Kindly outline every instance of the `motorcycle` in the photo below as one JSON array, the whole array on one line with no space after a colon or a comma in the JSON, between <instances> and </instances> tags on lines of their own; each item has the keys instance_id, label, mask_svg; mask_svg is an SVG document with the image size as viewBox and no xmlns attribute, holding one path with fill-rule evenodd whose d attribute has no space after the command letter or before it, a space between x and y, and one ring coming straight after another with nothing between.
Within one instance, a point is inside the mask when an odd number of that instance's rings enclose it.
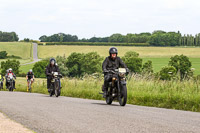
<instances>
[{"instance_id":1,"label":"motorcycle","mask_svg":"<svg viewBox=\"0 0 200 133\"><path fill-rule=\"evenodd\" d=\"M56 98L57 97L60 96L61 89L60 84L60 78L62 78L62 75L60 74L57 73L59 72L52 72L53 77L50 84L50 90L49 94L51 98L55 93Z\"/></svg>"},{"instance_id":2,"label":"motorcycle","mask_svg":"<svg viewBox=\"0 0 200 133\"><path fill-rule=\"evenodd\" d=\"M121 106L125 106L127 101L127 91L126 82L126 78L125 76L128 72L126 68L119 68L114 71L110 70L109 73L111 73L117 76L113 76L112 79L111 83L110 81L109 83L107 92L105 97L106 101L106 103L110 105L111 103L112 105L112 101L117 100ZM105 93L101 93L99 94L103 94Z\"/></svg>"},{"instance_id":3,"label":"motorcycle","mask_svg":"<svg viewBox=\"0 0 200 133\"><path fill-rule=\"evenodd\" d=\"M13 82L14 81L13 77L14 79L13 75L9 74L11 75L8 75L7 80L8 85L8 89L9 91L13 91L14 87Z\"/></svg>"}]
</instances>

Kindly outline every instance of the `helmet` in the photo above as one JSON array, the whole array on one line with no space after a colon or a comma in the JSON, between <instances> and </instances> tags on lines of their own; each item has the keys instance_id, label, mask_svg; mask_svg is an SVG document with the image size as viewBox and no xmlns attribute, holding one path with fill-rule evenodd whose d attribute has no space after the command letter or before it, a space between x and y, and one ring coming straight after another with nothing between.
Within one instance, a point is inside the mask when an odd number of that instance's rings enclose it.
<instances>
[{"instance_id":1,"label":"helmet","mask_svg":"<svg viewBox=\"0 0 200 133\"><path fill-rule=\"evenodd\" d=\"M30 69L29 72L32 72L32 69Z\"/></svg>"},{"instance_id":2,"label":"helmet","mask_svg":"<svg viewBox=\"0 0 200 133\"><path fill-rule=\"evenodd\" d=\"M117 48L113 47L112 46L109 50L109 54L111 55L112 54L118 54L118 52Z\"/></svg>"},{"instance_id":3,"label":"helmet","mask_svg":"<svg viewBox=\"0 0 200 133\"><path fill-rule=\"evenodd\" d=\"M55 65L56 61L54 58L51 58L50 60L50 64Z\"/></svg>"},{"instance_id":4,"label":"helmet","mask_svg":"<svg viewBox=\"0 0 200 133\"><path fill-rule=\"evenodd\" d=\"M8 71L8 73L12 72L12 68L9 68Z\"/></svg>"}]
</instances>

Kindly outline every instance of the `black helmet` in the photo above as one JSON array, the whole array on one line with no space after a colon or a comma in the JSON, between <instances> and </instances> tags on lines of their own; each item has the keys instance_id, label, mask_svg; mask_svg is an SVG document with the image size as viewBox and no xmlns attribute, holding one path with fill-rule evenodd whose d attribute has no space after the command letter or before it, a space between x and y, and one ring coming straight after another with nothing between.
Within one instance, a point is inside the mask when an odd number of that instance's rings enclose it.
<instances>
[{"instance_id":1,"label":"black helmet","mask_svg":"<svg viewBox=\"0 0 200 133\"><path fill-rule=\"evenodd\" d=\"M112 54L118 54L118 52L117 48L113 47L112 46L109 50L109 54L111 55Z\"/></svg>"},{"instance_id":2,"label":"black helmet","mask_svg":"<svg viewBox=\"0 0 200 133\"><path fill-rule=\"evenodd\" d=\"M50 59L50 65L53 61L55 66L56 60L53 58Z\"/></svg>"}]
</instances>

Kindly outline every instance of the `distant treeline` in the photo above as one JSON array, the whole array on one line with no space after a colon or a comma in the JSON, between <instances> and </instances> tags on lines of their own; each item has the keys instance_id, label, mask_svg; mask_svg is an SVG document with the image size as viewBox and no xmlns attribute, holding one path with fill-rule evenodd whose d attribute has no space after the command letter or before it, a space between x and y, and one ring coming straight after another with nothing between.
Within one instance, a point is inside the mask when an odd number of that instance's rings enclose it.
<instances>
[{"instance_id":1,"label":"distant treeline","mask_svg":"<svg viewBox=\"0 0 200 133\"><path fill-rule=\"evenodd\" d=\"M150 46L149 43L123 43L107 42L40 42L37 44L42 45L73 45L86 46L84 45L91 46Z\"/></svg>"},{"instance_id":2,"label":"distant treeline","mask_svg":"<svg viewBox=\"0 0 200 133\"><path fill-rule=\"evenodd\" d=\"M4 32L0 31L0 42L9 42L18 41L19 40L18 35L14 32Z\"/></svg>"},{"instance_id":3,"label":"distant treeline","mask_svg":"<svg viewBox=\"0 0 200 133\"><path fill-rule=\"evenodd\" d=\"M61 43L61 42L89 42L91 43L86 43L85 44L89 45L93 44L94 45L95 43L99 45L100 43L97 42L102 42L103 45L108 45L114 43L121 43L131 46L133 46L128 44L130 43L134 44L133 43L137 44L142 43L146 45L148 44L151 46L200 46L200 34L197 34L194 36L188 34L186 35L180 35L182 34L178 31L179 32L167 32L159 30L157 31L152 32L154 33L147 33L149 32L137 34L129 34L125 35L119 34L114 34L108 37L93 37L89 39L82 38L84 39L78 39L78 36L74 35L67 34L61 33L56 34L49 36L44 35L39 38L40 41L43 42L58 42L56 43L46 43L46 45L56 45ZM64 45L69 45L69 43L62 43L63 46ZM73 43L74 44L80 45L80 44L81 43ZM81 45L83 44L84 46L84 43L82 43L81 44Z\"/></svg>"}]
</instances>

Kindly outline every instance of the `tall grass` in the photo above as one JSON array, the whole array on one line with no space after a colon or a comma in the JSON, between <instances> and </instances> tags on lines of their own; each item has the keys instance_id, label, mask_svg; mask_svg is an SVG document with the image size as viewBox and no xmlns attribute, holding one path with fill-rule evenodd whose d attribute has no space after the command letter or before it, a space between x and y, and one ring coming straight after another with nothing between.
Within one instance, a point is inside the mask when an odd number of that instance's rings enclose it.
<instances>
[{"instance_id":1,"label":"tall grass","mask_svg":"<svg viewBox=\"0 0 200 133\"><path fill-rule=\"evenodd\" d=\"M199 81L181 81L183 82L177 81L157 81L151 78L145 77L141 77L134 75L127 80L128 95L128 99L127 103L137 105L149 106L165 108L183 110L200 112L200 92ZM61 80L62 86L63 87L61 93L62 96L76 97L81 98L90 99L103 100L102 95L98 94L100 93L103 82L103 78L96 78L89 76L82 79L72 79L66 78ZM33 86L33 92L39 93L48 94L46 87L46 79L37 79ZM16 83L17 85L17 91L26 91L26 80L23 78L19 78Z\"/></svg>"}]
</instances>

